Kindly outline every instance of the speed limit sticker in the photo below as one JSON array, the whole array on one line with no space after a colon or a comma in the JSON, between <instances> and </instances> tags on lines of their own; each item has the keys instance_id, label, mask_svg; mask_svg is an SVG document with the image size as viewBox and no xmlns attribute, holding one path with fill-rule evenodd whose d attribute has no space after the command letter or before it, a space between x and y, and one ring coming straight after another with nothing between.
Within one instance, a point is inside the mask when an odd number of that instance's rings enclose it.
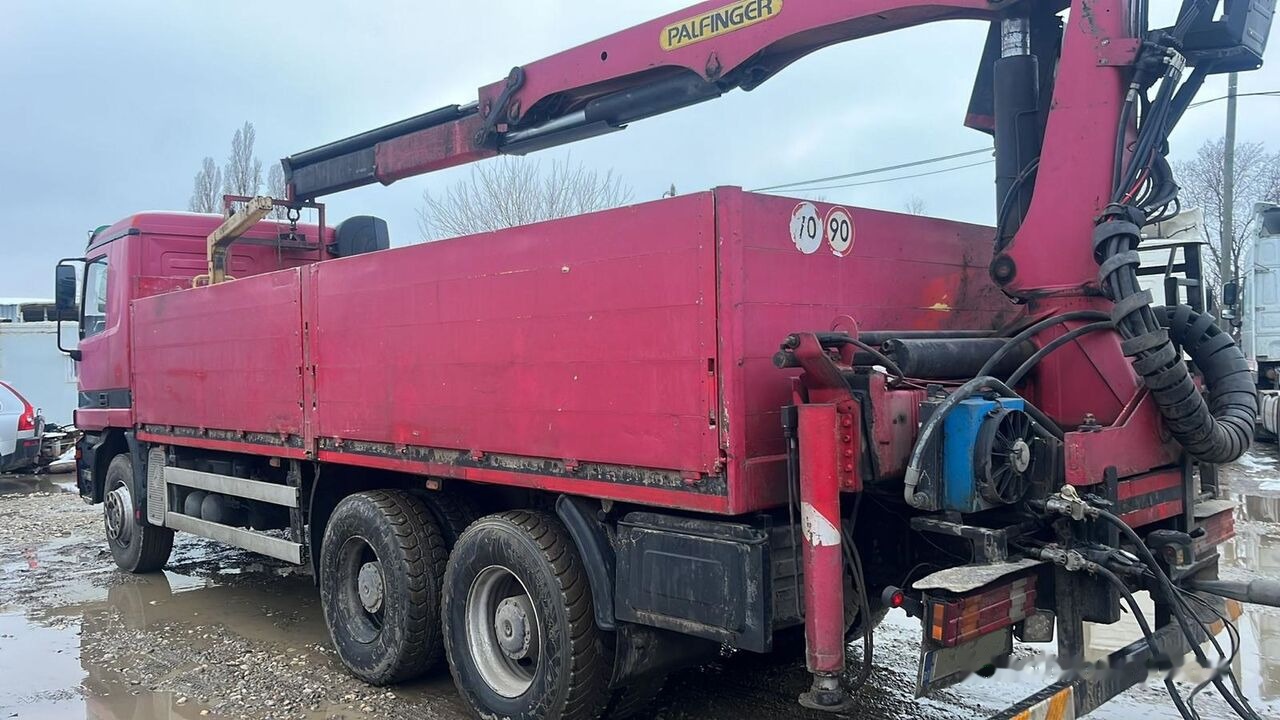
<instances>
[{"instance_id":1,"label":"speed limit sticker","mask_svg":"<svg viewBox=\"0 0 1280 720\"><path fill-rule=\"evenodd\" d=\"M833 207L827 214L824 223L824 231L828 245L837 257L844 257L852 251L855 235L855 229L851 217L846 209L839 207Z\"/></svg>"},{"instance_id":2,"label":"speed limit sticker","mask_svg":"<svg viewBox=\"0 0 1280 720\"><path fill-rule=\"evenodd\" d=\"M823 235L822 223L816 206L809 202L801 202L795 208L792 213L790 224L791 239L798 249L805 254L812 254L820 247Z\"/></svg>"}]
</instances>

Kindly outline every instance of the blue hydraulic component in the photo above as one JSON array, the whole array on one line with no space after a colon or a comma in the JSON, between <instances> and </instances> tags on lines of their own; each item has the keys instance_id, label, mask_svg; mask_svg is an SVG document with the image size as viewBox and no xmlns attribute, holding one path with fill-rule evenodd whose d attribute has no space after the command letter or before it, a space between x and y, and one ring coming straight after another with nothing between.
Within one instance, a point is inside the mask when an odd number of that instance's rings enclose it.
<instances>
[{"instance_id":1,"label":"blue hydraulic component","mask_svg":"<svg viewBox=\"0 0 1280 720\"><path fill-rule=\"evenodd\" d=\"M943 478L942 509L966 513L979 511L1004 504L983 495L983 484L989 480L979 474L987 459L979 457L979 438L985 423L998 422L1000 411L1016 411L1020 414L1026 409L1023 399L1001 398L991 399L971 398L960 402L949 413L943 423L943 449L942 474Z\"/></svg>"}]
</instances>

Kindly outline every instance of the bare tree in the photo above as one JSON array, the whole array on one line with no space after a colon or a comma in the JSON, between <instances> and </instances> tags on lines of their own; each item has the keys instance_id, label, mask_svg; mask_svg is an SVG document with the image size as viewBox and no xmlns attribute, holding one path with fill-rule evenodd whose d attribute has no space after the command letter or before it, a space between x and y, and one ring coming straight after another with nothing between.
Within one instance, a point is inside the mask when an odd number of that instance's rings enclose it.
<instances>
[{"instance_id":1,"label":"bare tree","mask_svg":"<svg viewBox=\"0 0 1280 720\"><path fill-rule=\"evenodd\" d=\"M917 215L923 215L927 214L927 205L925 201L918 196L913 194L904 202L904 209L908 214Z\"/></svg>"},{"instance_id":2,"label":"bare tree","mask_svg":"<svg viewBox=\"0 0 1280 720\"><path fill-rule=\"evenodd\" d=\"M200 171L195 175L192 193L189 202L189 210L202 213L213 213L221 211L221 194L222 176L221 171L212 157L207 156L203 159Z\"/></svg>"},{"instance_id":3,"label":"bare tree","mask_svg":"<svg viewBox=\"0 0 1280 720\"><path fill-rule=\"evenodd\" d=\"M1203 212L1212 263L1206 263L1205 272L1209 287L1215 289L1221 286L1220 267L1223 242L1229 243L1233 261L1232 278L1241 278L1241 269L1248 262L1252 262L1249 239L1254 219L1252 208L1256 201L1280 202L1280 153L1268 154L1264 143L1237 143L1235 152L1233 221L1231 229L1224 227L1225 200L1224 138L1206 141L1199 149L1193 159L1175 164L1176 177L1181 186L1180 199L1183 206L1200 208Z\"/></svg>"},{"instance_id":4,"label":"bare tree","mask_svg":"<svg viewBox=\"0 0 1280 720\"><path fill-rule=\"evenodd\" d=\"M254 147L256 135L253 123L246 121L242 127L236 130L232 140L231 151L223 171L223 190L225 194L252 196L257 194L262 184L262 165L260 160L254 156Z\"/></svg>"},{"instance_id":5,"label":"bare tree","mask_svg":"<svg viewBox=\"0 0 1280 720\"><path fill-rule=\"evenodd\" d=\"M546 169L540 162L504 156L495 161L472 167L469 177L452 185L438 196L424 190L423 205L418 211L422 239L427 240L484 232L620 206L631 199L633 190L610 170L603 172L589 169L568 159L552 161Z\"/></svg>"},{"instance_id":6,"label":"bare tree","mask_svg":"<svg viewBox=\"0 0 1280 720\"><path fill-rule=\"evenodd\" d=\"M270 167L267 175L266 190L269 196L276 199L285 199L286 192L284 172L282 166L278 163L273 163ZM275 218L282 219L286 217L284 208L277 206L271 212L269 216Z\"/></svg>"}]
</instances>

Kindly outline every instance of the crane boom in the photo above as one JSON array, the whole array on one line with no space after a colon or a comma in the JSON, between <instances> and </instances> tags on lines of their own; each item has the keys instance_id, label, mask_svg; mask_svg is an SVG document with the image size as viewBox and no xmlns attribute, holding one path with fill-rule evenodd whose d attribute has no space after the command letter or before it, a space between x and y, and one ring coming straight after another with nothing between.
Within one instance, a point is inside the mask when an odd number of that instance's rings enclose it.
<instances>
[{"instance_id":1,"label":"crane boom","mask_svg":"<svg viewBox=\"0 0 1280 720\"><path fill-rule=\"evenodd\" d=\"M828 45L948 19L992 19L1026 0L862 0L858 2L807 2L803 0L710 0L516 68L503 80L480 87L477 102L449 106L290 156L282 161L293 199L304 200L376 182L386 183L502 154L522 154L622 129L629 123L718 97L735 88L751 90L799 58Z\"/></svg>"}]
</instances>

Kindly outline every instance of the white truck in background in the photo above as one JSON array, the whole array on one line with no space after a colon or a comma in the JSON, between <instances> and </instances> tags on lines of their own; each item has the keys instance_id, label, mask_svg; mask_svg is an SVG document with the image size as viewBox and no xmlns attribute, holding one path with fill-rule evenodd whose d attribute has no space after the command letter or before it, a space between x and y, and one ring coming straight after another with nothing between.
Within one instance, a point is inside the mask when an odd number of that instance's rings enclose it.
<instances>
[{"instance_id":1,"label":"white truck in background","mask_svg":"<svg viewBox=\"0 0 1280 720\"><path fill-rule=\"evenodd\" d=\"M1242 346L1247 356L1255 367L1260 395L1260 413L1258 426L1260 437L1274 441L1280 436L1280 205L1269 203L1257 203L1254 207L1252 261L1244 263Z\"/></svg>"}]
</instances>

